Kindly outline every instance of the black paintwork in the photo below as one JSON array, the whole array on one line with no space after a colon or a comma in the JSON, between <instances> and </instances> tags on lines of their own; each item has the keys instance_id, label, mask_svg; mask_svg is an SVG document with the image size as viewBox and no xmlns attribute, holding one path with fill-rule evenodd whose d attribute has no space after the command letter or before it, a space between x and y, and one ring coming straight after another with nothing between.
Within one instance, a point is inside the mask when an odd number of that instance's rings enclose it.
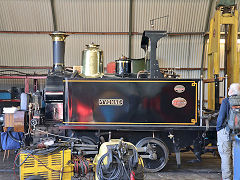
<instances>
[{"instance_id":1,"label":"black paintwork","mask_svg":"<svg viewBox=\"0 0 240 180\"><path fill-rule=\"evenodd\" d=\"M150 54L150 78L163 78L163 74L161 73L159 69L159 65L157 60L156 57L156 53L157 43L159 40L161 38L167 35L166 32L167 31L144 31L142 38L141 46L145 51L146 53L148 46L149 40L150 38L150 45L151 49Z\"/></svg>"},{"instance_id":2,"label":"black paintwork","mask_svg":"<svg viewBox=\"0 0 240 180\"><path fill-rule=\"evenodd\" d=\"M194 86L191 85L198 82L198 80L185 80L181 79L167 80L158 80L144 79L138 80L134 79L116 79L112 80L100 79L80 79L80 83L78 80L72 82L71 80L65 82L65 122L79 122L83 125L90 125L89 129L95 129L94 126L99 127L99 125L109 129L113 126L116 128L123 129L127 126L135 127L143 130L147 127L158 127L164 125L189 125L193 126L199 124L192 122L192 119L196 119L197 115L196 112L197 84ZM103 106L99 105L99 99L123 99L123 106L109 105L105 105ZM187 105L182 108L177 108L172 105L172 100L179 97L186 99ZM178 93L173 90L176 85L183 85L186 90L182 93Z\"/></svg>"},{"instance_id":3,"label":"black paintwork","mask_svg":"<svg viewBox=\"0 0 240 180\"><path fill-rule=\"evenodd\" d=\"M57 103L55 102L53 103L46 103L45 112L45 121L47 122L51 121L55 121L55 124L57 121L60 122L63 120L63 103L61 102Z\"/></svg>"},{"instance_id":4,"label":"black paintwork","mask_svg":"<svg viewBox=\"0 0 240 180\"><path fill-rule=\"evenodd\" d=\"M63 41L53 41L53 64L57 64L59 63L64 64L64 60L65 46L65 42Z\"/></svg>"}]
</instances>

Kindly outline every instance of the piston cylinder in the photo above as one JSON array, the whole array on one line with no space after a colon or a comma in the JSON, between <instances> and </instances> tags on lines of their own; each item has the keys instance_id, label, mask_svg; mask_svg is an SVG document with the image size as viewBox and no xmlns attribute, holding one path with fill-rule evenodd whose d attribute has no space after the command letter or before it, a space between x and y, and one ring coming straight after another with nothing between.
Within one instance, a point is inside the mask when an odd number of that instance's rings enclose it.
<instances>
[{"instance_id":1,"label":"piston cylinder","mask_svg":"<svg viewBox=\"0 0 240 180\"><path fill-rule=\"evenodd\" d=\"M103 51L99 49L99 45L97 45L93 43L92 43L88 45L85 45L88 47L82 51L82 73L85 77L89 78L93 78L102 77L103 75Z\"/></svg>"}]
</instances>

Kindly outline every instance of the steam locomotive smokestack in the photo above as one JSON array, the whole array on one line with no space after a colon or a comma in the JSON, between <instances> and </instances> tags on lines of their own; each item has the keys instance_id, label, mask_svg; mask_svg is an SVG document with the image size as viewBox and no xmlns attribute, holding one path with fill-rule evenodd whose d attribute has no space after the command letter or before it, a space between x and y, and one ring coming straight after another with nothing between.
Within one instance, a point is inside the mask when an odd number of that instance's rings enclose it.
<instances>
[{"instance_id":1,"label":"steam locomotive smokestack","mask_svg":"<svg viewBox=\"0 0 240 180\"><path fill-rule=\"evenodd\" d=\"M52 72L55 73L63 73L64 71L64 63L65 45L65 40L68 35L66 33L57 31L50 34L51 38L52 36L53 44L53 67Z\"/></svg>"}]
</instances>

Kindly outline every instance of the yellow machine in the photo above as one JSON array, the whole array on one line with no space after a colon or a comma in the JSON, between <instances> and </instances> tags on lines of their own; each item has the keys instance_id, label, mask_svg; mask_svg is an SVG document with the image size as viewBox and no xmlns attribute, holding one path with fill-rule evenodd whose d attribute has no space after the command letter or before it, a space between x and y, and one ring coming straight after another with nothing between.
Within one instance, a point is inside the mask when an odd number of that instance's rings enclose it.
<instances>
[{"instance_id":1,"label":"yellow machine","mask_svg":"<svg viewBox=\"0 0 240 180\"><path fill-rule=\"evenodd\" d=\"M116 180L121 179L135 179L135 176L139 178L136 179L143 179L143 163L142 158L138 155L136 147L131 143L129 142L125 142L121 139L113 139L108 142L103 143L100 148L99 150L99 154L96 155L94 159L93 164L95 165L94 169L95 173L95 180L106 179L112 179Z\"/></svg>"},{"instance_id":2,"label":"yellow machine","mask_svg":"<svg viewBox=\"0 0 240 180\"><path fill-rule=\"evenodd\" d=\"M225 28L225 47L224 68L224 75L227 75L228 79L228 87L232 83L239 82L239 59L237 51L237 47L238 25L238 12L237 7L235 3L231 4L218 3L216 9L215 15L210 22L209 40L208 53L208 79L214 79L215 82L219 80L220 68L220 41L221 35L220 31L222 26L226 27ZM216 98L215 83L208 83L208 108L213 110L217 109L216 104ZM228 88L225 88L225 92L226 90Z\"/></svg>"},{"instance_id":3,"label":"yellow machine","mask_svg":"<svg viewBox=\"0 0 240 180\"><path fill-rule=\"evenodd\" d=\"M69 180L73 174L73 167L71 163L71 150L63 150L56 153L47 155L32 155L28 153L24 152L20 152L20 164L22 164L20 167L20 179L23 180L31 176L38 175L45 179L52 180L58 180L60 179L65 180Z\"/></svg>"}]
</instances>

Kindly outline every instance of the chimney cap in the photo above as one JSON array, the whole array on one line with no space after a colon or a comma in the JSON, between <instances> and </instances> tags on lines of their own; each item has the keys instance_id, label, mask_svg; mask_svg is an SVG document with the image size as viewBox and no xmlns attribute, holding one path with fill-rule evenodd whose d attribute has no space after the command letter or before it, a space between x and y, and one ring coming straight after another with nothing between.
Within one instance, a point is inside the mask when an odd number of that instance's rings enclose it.
<instances>
[{"instance_id":1,"label":"chimney cap","mask_svg":"<svg viewBox=\"0 0 240 180\"><path fill-rule=\"evenodd\" d=\"M50 35L61 35L70 36L65 32L59 31L55 31L49 34Z\"/></svg>"},{"instance_id":2,"label":"chimney cap","mask_svg":"<svg viewBox=\"0 0 240 180\"><path fill-rule=\"evenodd\" d=\"M50 34L48 34L52 37L53 41L64 41L67 36L70 36L64 32L59 31L55 31L53 32Z\"/></svg>"}]
</instances>

